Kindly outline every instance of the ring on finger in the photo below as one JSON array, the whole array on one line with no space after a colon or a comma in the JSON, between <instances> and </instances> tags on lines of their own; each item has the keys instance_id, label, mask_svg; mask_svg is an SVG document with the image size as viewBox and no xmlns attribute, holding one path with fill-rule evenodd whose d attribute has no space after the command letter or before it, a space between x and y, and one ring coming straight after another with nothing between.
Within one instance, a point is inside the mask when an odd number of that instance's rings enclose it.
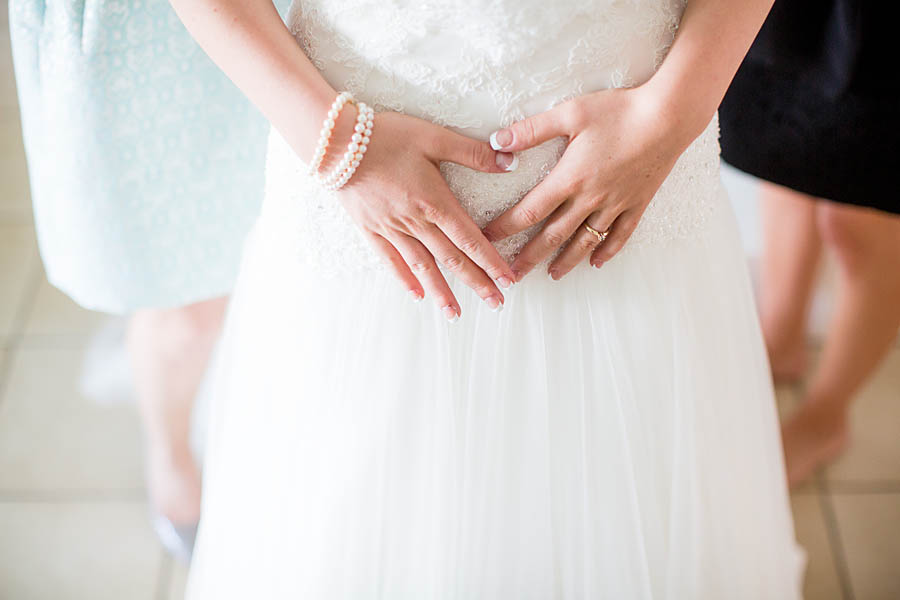
<instances>
[{"instance_id":1,"label":"ring on finger","mask_svg":"<svg viewBox=\"0 0 900 600\"><path fill-rule=\"evenodd\" d=\"M597 238L599 244L603 243L606 239L609 234L609 229L605 230L606 231L601 232L594 228L589 225L590 224L585 223L584 226L587 230Z\"/></svg>"}]
</instances>

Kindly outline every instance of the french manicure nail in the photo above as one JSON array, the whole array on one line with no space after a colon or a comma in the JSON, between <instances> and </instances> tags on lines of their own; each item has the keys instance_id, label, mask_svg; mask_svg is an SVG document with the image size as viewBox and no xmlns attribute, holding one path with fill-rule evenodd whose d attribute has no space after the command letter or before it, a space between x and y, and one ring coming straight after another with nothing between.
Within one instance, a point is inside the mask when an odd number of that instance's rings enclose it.
<instances>
[{"instance_id":1,"label":"french manicure nail","mask_svg":"<svg viewBox=\"0 0 900 600\"><path fill-rule=\"evenodd\" d=\"M484 299L484 300L493 311L496 311L498 306L501 306L501 302L496 296L490 296Z\"/></svg>"},{"instance_id":2,"label":"french manicure nail","mask_svg":"<svg viewBox=\"0 0 900 600\"><path fill-rule=\"evenodd\" d=\"M492 312L500 312L504 309L504 304L499 302L498 301L497 305L491 308Z\"/></svg>"},{"instance_id":3,"label":"french manicure nail","mask_svg":"<svg viewBox=\"0 0 900 600\"><path fill-rule=\"evenodd\" d=\"M510 145L513 141L513 133L508 129L502 129L492 133L490 137L490 145L495 150L501 150Z\"/></svg>"},{"instance_id":4,"label":"french manicure nail","mask_svg":"<svg viewBox=\"0 0 900 600\"><path fill-rule=\"evenodd\" d=\"M497 283L504 289L508 289L514 282L505 276L502 276L497 279Z\"/></svg>"},{"instance_id":5,"label":"french manicure nail","mask_svg":"<svg viewBox=\"0 0 900 600\"><path fill-rule=\"evenodd\" d=\"M459 319L459 315L455 308L451 305L443 307L442 311L443 315L451 322L455 322Z\"/></svg>"},{"instance_id":6,"label":"french manicure nail","mask_svg":"<svg viewBox=\"0 0 900 600\"><path fill-rule=\"evenodd\" d=\"M412 301L417 303L421 301L424 297L416 290L409 290L409 295Z\"/></svg>"},{"instance_id":7,"label":"french manicure nail","mask_svg":"<svg viewBox=\"0 0 900 600\"><path fill-rule=\"evenodd\" d=\"M497 152L495 161L498 167L502 168L504 171L509 172L515 171L519 163L519 159L515 154L503 152Z\"/></svg>"}]
</instances>

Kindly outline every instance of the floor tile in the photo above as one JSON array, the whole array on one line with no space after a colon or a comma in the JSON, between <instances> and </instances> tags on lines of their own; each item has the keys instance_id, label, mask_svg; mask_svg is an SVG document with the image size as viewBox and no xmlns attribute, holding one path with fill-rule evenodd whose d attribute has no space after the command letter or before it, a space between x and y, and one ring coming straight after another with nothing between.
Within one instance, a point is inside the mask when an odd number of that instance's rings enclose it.
<instances>
[{"instance_id":1,"label":"floor tile","mask_svg":"<svg viewBox=\"0 0 900 600\"><path fill-rule=\"evenodd\" d=\"M0 216L13 218L20 222L31 218L31 207L29 197L29 187L27 165L24 155L15 155L0 161Z\"/></svg>"},{"instance_id":2,"label":"floor tile","mask_svg":"<svg viewBox=\"0 0 900 600\"><path fill-rule=\"evenodd\" d=\"M140 490L144 485L141 452L141 437L134 405L123 403L99 403L88 400L78 392L84 349L75 347L57 348L36 348L20 348L11 363L5 395L0 401L0 490L33 491L86 490Z\"/></svg>"},{"instance_id":3,"label":"floor tile","mask_svg":"<svg viewBox=\"0 0 900 600\"><path fill-rule=\"evenodd\" d=\"M27 173L22 142L17 99L11 57L9 49L9 34L6 26L0 26L0 216L13 211L20 211L23 207L27 208Z\"/></svg>"},{"instance_id":4,"label":"floor tile","mask_svg":"<svg viewBox=\"0 0 900 600\"><path fill-rule=\"evenodd\" d=\"M840 534L846 553L851 582L856 600L895 600L900 597L900 494L853 494L833 496L833 500Z\"/></svg>"},{"instance_id":5,"label":"floor tile","mask_svg":"<svg viewBox=\"0 0 900 600\"><path fill-rule=\"evenodd\" d=\"M900 399L900 350L894 348L854 403L852 415L853 444L844 456L828 469L828 480L833 481L891 481L896 482L900 481Z\"/></svg>"},{"instance_id":6,"label":"floor tile","mask_svg":"<svg viewBox=\"0 0 900 600\"><path fill-rule=\"evenodd\" d=\"M8 27L2 27L0 30L0 106L13 107L17 105L17 99L13 67L10 44L10 37Z\"/></svg>"},{"instance_id":7,"label":"floor tile","mask_svg":"<svg viewBox=\"0 0 900 600\"><path fill-rule=\"evenodd\" d=\"M842 600L842 596L833 553L830 545L826 524L818 496L814 494L794 495L791 500L797 537L807 554L807 568L804 586L804 600Z\"/></svg>"},{"instance_id":8,"label":"floor tile","mask_svg":"<svg viewBox=\"0 0 900 600\"><path fill-rule=\"evenodd\" d=\"M169 590L168 600L183 600L187 581L188 570L186 566L176 562L173 568Z\"/></svg>"},{"instance_id":9,"label":"floor tile","mask_svg":"<svg viewBox=\"0 0 900 600\"><path fill-rule=\"evenodd\" d=\"M29 282L32 271L37 266L38 256L33 231L29 225L10 225L0 223L0 291L0 340L9 335L15 326L14 320L20 307L23 295Z\"/></svg>"},{"instance_id":10,"label":"floor tile","mask_svg":"<svg viewBox=\"0 0 900 600\"><path fill-rule=\"evenodd\" d=\"M22 136L22 132L17 112L9 111L4 111L0 116L0 161L5 161L25 156Z\"/></svg>"},{"instance_id":11,"label":"floor tile","mask_svg":"<svg viewBox=\"0 0 900 600\"><path fill-rule=\"evenodd\" d=\"M146 505L139 503L72 503L0 503L0 597L18 600L153 600L160 555L158 544L148 524Z\"/></svg>"},{"instance_id":12,"label":"floor tile","mask_svg":"<svg viewBox=\"0 0 900 600\"><path fill-rule=\"evenodd\" d=\"M44 280L40 285L34 305L24 329L24 335L29 336L39 335L74 336L86 336L96 331L108 321L108 315L83 309L63 293Z\"/></svg>"},{"instance_id":13,"label":"floor tile","mask_svg":"<svg viewBox=\"0 0 900 600\"><path fill-rule=\"evenodd\" d=\"M31 223L32 215L30 202L28 176L18 111L16 107L0 107L0 222Z\"/></svg>"}]
</instances>

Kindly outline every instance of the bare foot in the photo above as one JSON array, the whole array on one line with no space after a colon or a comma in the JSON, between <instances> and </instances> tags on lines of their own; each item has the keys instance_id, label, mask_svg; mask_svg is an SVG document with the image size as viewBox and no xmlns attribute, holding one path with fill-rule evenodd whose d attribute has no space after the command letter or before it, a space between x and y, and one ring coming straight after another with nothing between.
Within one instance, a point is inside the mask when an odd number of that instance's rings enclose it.
<instances>
[{"instance_id":1,"label":"bare foot","mask_svg":"<svg viewBox=\"0 0 900 600\"><path fill-rule=\"evenodd\" d=\"M775 384L794 383L802 379L806 373L808 365L808 358L805 344L802 339L797 343L792 343L786 347L781 348L771 347L767 349L773 377Z\"/></svg>"},{"instance_id":2,"label":"bare foot","mask_svg":"<svg viewBox=\"0 0 900 600\"><path fill-rule=\"evenodd\" d=\"M175 458L150 452L148 456L148 481L150 500L155 512L177 525L195 525L200 518L201 482L199 470L190 454L180 458Z\"/></svg>"},{"instance_id":3,"label":"bare foot","mask_svg":"<svg viewBox=\"0 0 900 600\"><path fill-rule=\"evenodd\" d=\"M789 486L794 487L807 479L820 467L829 463L838 457L849 446L850 436L847 414L845 410L816 402L807 402L786 420L782 428L782 435Z\"/></svg>"}]
</instances>

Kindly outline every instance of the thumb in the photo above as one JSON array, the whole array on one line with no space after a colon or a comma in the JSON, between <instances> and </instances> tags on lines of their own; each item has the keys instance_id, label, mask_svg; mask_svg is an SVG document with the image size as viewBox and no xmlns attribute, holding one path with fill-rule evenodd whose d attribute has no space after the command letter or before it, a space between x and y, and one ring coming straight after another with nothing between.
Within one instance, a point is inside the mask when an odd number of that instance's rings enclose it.
<instances>
[{"instance_id":1,"label":"thumb","mask_svg":"<svg viewBox=\"0 0 900 600\"><path fill-rule=\"evenodd\" d=\"M492 173L514 172L518 165L518 158L513 154L506 152L499 152L493 149L488 142L476 140L441 127L437 128L432 159L453 162L480 171Z\"/></svg>"},{"instance_id":2,"label":"thumb","mask_svg":"<svg viewBox=\"0 0 900 600\"><path fill-rule=\"evenodd\" d=\"M491 134L490 139L490 145L495 150L509 152L518 152L540 144L556 137L568 135L560 120L559 106L549 110L526 118Z\"/></svg>"}]
</instances>

